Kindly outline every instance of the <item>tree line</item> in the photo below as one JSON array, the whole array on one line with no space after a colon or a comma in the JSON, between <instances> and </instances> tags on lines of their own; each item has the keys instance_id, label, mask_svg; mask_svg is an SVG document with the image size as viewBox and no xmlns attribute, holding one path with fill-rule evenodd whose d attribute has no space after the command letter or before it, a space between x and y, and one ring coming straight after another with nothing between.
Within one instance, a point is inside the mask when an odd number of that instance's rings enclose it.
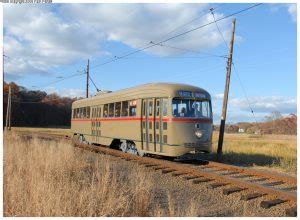
<instances>
[{"instance_id":1,"label":"tree line","mask_svg":"<svg viewBox=\"0 0 300 220\"><path fill-rule=\"evenodd\" d=\"M11 100L12 98L11 115L11 126L30 127L70 127L71 111L71 107L72 103L78 99L76 98L62 97L55 93L47 94L46 92L38 90L29 90L24 87L20 86L13 82L10 83L12 93ZM9 85L4 81L3 94L3 113L4 119L6 118ZM5 119L3 121L3 126L5 126Z\"/></svg>"},{"instance_id":2,"label":"tree line","mask_svg":"<svg viewBox=\"0 0 300 220\"><path fill-rule=\"evenodd\" d=\"M230 133L239 133L260 134L279 134L296 135L297 133L297 115L293 114L291 114L285 117L278 111L274 111L265 117L265 121L256 123L241 122L233 124L227 124L225 127L225 132ZM214 126L214 130L219 130L219 126Z\"/></svg>"}]
</instances>

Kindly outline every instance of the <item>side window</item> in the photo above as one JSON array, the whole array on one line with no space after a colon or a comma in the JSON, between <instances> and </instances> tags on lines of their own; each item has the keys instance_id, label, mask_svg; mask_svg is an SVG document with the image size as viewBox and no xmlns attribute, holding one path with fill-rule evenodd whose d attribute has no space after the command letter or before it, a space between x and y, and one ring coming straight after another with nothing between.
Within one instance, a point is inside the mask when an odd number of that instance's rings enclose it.
<instances>
[{"instance_id":1,"label":"side window","mask_svg":"<svg viewBox=\"0 0 300 220\"><path fill-rule=\"evenodd\" d=\"M156 102L156 116L159 116L160 112L160 102L158 99Z\"/></svg>"},{"instance_id":2,"label":"side window","mask_svg":"<svg viewBox=\"0 0 300 220\"><path fill-rule=\"evenodd\" d=\"M101 107L99 107L98 113L98 117L101 117Z\"/></svg>"},{"instance_id":3,"label":"side window","mask_svg":"<svg viewBox=\"0 0 300 220\"><path fill-rule=\"evenodd\" d=\"M75 116L75 109L73 109L72 119L73 118L74 120Z\"/></svg>"},{"instance_id":4,"label":"side window","mask_svg":"<svg viewBox=\"0 0 300 220\"><path fill-rule=\"evenodd\" d=\"M129 116L136 116L136 103L137 105L136 100L132 100L134 101L130 101L129 114Z\"/></svg>"},{"instance_id":5,"label":"side window","mask_svg":"<svg viewBox=\"0 0 300 220\"><path fill-rule=\"evenodd\" d=\"M76 118L80 118L80 115L78 107L76 110Z\"/></svg>"},{"instance_id":6,"label":"side window","mask_svg":"<svg viewBox=\"0 0 300 220\"><path fill-rule=\"evenodd\" d=\"M114 103L110 103L109 106L109 117L113 117L114 115Z\"/></svg>"},{"instance_id":7,"label":"side window","mask_svg":"<svg viewBox=\"0 0 300 220\"><path fill-rule=\"evenodd\" d=\"M89 118L90 118L90 106L87 107L86 117Z\"/></svg>"},{"instance_id":8,"label":"side window","mask_svg":"<svg viewBox=\"0 0 300 220\"><path fill-rule=\"evenodd\" d=\"M122 104L122 112L121 116L128 116L128 101L123 101Z\"/></svg>"},{"instance_id":9,"label":"side window","mask_svg":"<svg viewBox=\"0 0 300 220\"><path fill-rule=\"evenodd\" d=\"M163 115L163 116L167 116L168 114L168 99L163 99L162 108L163 113L162 111Z\"/></svg>"},{"instance_id":10,"label":"side window","mask_svg":"<svg viewBox=\"0 0 300 220\"><path fill-rule=\"evenodd\" d=\"M79 112L80 112L79 116L80 114L79 118L83 118L83 108L80 108Z\"/></svg>"},{"instance_id":11,"label":"side window","mask_svg":"<svg viewBox=\"0 0 300 220\"><path fill-rule=\"evenodd\" d=\"M108 104L105 104L103 110L103 117L108 117Z\"/></svg>"},{"instance_id":12,"label":"side window","mask_svg":"<svg viewBox=\"0 0 300 220\"><path fill-rule=\"evenodd\" d=\"M115 102L115 112L114 116L116 117L120 117L121 109L121 102L117 102L116 104Z\"/></svg>"},{"instance_id":13,"label":"side window","mask_svg":"<svg viewBox=\"0 0 300 220\"><path fill-rule=\"evenodd\" d=\"M152 116L153 114L153 101L149 101L148 108L148 112L149 116Z\"/></svg>"},{"instance_id":14,"label":"side window","mask_svg":"<svg viewBox=\"0 0 300 220\"><path fill-rule=\"evenodd\" d=\"M147 115L146 114L146 101L143 101L143 116Z\"/></svg>"},{"instance_id":15,"label":"side window","mask_svg":"<svg viewBox=\"0 0 300 220\"><path fill-rule=\"evenodd\" d=\"M87 117L86 116L86 107L83 107L83 118Z\"/></svg>"}]
</instances>

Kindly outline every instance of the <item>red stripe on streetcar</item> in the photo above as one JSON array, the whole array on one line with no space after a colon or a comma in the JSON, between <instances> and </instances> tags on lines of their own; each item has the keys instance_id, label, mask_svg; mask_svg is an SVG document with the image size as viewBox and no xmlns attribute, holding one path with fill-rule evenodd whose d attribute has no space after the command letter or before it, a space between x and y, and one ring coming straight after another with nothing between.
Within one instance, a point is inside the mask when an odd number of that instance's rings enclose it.
<instances>
[{"instance_id":1,"label":"red stripe on streetcar","mask_svg":"<svg viewBox=\"0 0 300 220\"><path fill-rule=\"evenodd\" d=\"M92 119L74 119L70 121L75 122L84 122L101 121L137 121L141 120L145 121L146 119L147 118L133 117L121 117L117 118L110 118ZM199 119L181 118L163 118L162 121L165 122L180 122L185 123L183 122L190 123L212 123L212 120L210 119ZM155 118L152 117L147 119L150 121L159 121L159 118Z\"/></svg>"},{"instance_id":2,"label":"red stripe on streetcar","mask_svg":"<svg viewBox=\"0 0 300 220\"><path fill-rule=\"evenodd\" d=\"M210 119L196 119L180 118L172 118L168 119L171 120L173 122L183 122L198 123L212 123L212 120Z\"/></svg>"}]
</instances>

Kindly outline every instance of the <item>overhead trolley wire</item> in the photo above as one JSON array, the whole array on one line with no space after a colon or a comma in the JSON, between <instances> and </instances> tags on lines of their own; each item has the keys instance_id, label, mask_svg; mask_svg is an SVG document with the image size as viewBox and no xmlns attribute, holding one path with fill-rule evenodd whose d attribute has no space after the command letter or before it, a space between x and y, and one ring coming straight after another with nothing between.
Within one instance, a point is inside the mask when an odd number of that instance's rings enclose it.
<instances>
[{"instance_id":1,"label":"overhead trolley wire","mask_svg":"<svg viewBox=\"0 0 300 220\"><path fill-rule=\"evenodd\" d=\"M105 65L111 63L129 56L143 51L153 47L166 42L174 39L187 34L205 27L215 23L215 21L199 26L189 30L173 36L161 41L157 42L151 42L147 44L147 45L136 50L130 52L126 54L119 56L115 56L115 58L91 67L90 69ZM262 4L263 3L258 3L238 11L222 17L216 20L216 21L220 21L228 18L233 16L244 12L256 7Z\"/></svg>"},{"instance_id":2,"label":"overhead trolley wire","mask_svg":"<svg viewBox=\"0 0 300 220\"><path fill-rule=\"evenodd\" d=\"M94 69L94 68L108 64L127 57L132 55L143 51L153 47L156 46L166 46L166 45L162 43L164 43L174 39L192 32L200 29L217 22L228 18L233 16L244 12L249 10L262 4L263 3L259 3L251 6L238 11L222 17L218 19L200 26L191 29L170 37L164 40L157 42L157 43L152 41L147 44L143 47L120 56L116 56L112 59L94 66L90 67L90 69ZM82 73L78 74L74 74L67 77L65 77L56 81L51 82L48 84L38 87L43 87L51 85L62 81L68 79L78 76L87 74L85 73ZM205 15L206 14L204 14L199 17L192 20L182 25L168 33L166 34L169 34L180 28L189 24L196 20ZM98 89L94 81L93 81L90 76L89 78L97 90L98 92ZM173 47L171 46L167 46L168 47ZM213 56L217 56L219 55L215 55ZM172 48L175 49L175 47ZM221 57L223 56L218 56Z\"/></svg>"},{"instance_id":3,"label":"overhead trolley wire","mask_svg":"<svg viewBox=\"0 0 300 220\"><path fill-rule=\"evenodd\" d=\"M232 62L233 68L237 76L239 82L241 86L243 91L246 98L246 101L251 112L256 123L257 125L258 123L258 122L253 110L253 109L250 104L246 90L242 82L238 72L236 69L234 62Z\"/></svg>"},{"instance_id":4,"label":"overhead trolley wire","mask_svg":"<svg viewBox=\"0 0 300 220\"><path fill-rule=\"evenodd\" d=\"M207 13L200 15L202 16L198 16L192 20L175 28L176 29L173 29L165 34L164 33L164 37L160 37L160 39L166 37L170 34L183 27L199 19L205 15L211 13L209 12L205 12ZM152 40L151 42L146 44L146 45L139 48L139 49L137 50L142 49L150 44L151 44ZM96 66L94 66L90 68L94 68L100 65L102 65L102 63L98 64L94 65ZM119 57L118 56L114 56L115 59L119 59ZM133 51L129 51L130 54ZM218 8L221 6L217 7ZM109 62L108 60L107 62Z\"/></svg>"},{"instance_id":5,"label":"overhead trolley wire","mask_svg":"<svg viewBox=\"0 0 300 220\"><path fill-rule=\"evenodd\" d=\"M211 9L211 13L213 17L214 21L215 24L220 35L223 40L224 43L229 50L229 47L221 31L220 30L220 29L215 18L214 11L215 10Z\"/></svg>"},{"instance_id":6,"label":"overhead trolley wire","mask_svg":"<svg viewBox=\"0 0 300 220\"><path fill-rule=\"evenodd\" d=\"M209 6L208 10L209 8L209 12L204 13L199 16L198 16L195 18L175 28L165 34L164 33L164 37L165 37L179 29L190 24L199 19L210 13L211 8ZM222 6L218 6L212 9L214 9L214 11L220 8Z\"/></svg>"},{"instance_id":7,"label":"overhead trolley wire","mask_svg":"<svg viewBox=\"0 0 300 220\"><path fill-rule=\"evenodd\" d=\"M89 78L92 83L96 89L97 92L101 90L96 86L96 85L92 78L91 77L89 73Z\"/></svg>"},{"instance_id":8,"label":"overhead trolley wire","mask_svg":"<svg viewBox=\"0 0 300 220\"><path fill-rule=\"evenodd\" d=\"M177 47L169 45L163 44L159 44L156 46L159 46L173 49L178 50L190 52L198 54L203 54L214 57L225 58L227 59L227 56L225 55L218 55L206 52L193 50L184 48Z\"/></svg>"},{"instance_id":9,"label":"overhead trolley wire","mask_svg":"<svg viewBox=\"0 0 300 220\"><path fill-rule=\"evenodd\" d=\"M33 87L40 88L41 88L49 86L53 84L55 84L59 82L63 81L67 79L73 78L77 76L85 75L85 73L78 73L76 74L70 75L58 80L50 82L50 83L42 85L43 86L35 86Z\"/></svg>"},{"instance_id":10,"label":"overhead trolley wire","mask_svg":"<svg viewBox=\"0 0 300 220\"><path fill-rule=\"evenodd\" d=\"M246 101L251 112L256 123L257 125L258 123L258 122L254 113L253 109L250 104L246 90L242 82L238 72L232 59L232 62L233 68L237 76L239 82L242 88L244 95L246 99ZM214 14L214 10L211 10L211 13L213 17L214 21L214 22L221 37L222 38L225 45L229 50L229 47L217 23L217 19L216 21Z\"/></svg>"}]
</instances>

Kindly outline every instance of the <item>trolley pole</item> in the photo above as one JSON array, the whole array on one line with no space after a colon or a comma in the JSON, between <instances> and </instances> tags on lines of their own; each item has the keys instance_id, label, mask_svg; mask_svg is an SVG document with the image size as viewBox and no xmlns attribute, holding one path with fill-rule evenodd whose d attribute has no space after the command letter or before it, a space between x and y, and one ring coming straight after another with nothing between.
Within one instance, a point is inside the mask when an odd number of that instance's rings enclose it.
<instances>
[{"instance_id":1,"label":"trolley pole","mask_svg":"<svg viewBox=\"0 0 300 220\"><path fill-rule=\"evenodd\" d=\"M11 85L9 84L8 100L7 104L6 119L6 130L11 130Z\"/></svg>"},{"instance_id":2,"label":"trolley pole","mask_svg":"<svg viewBox=\"0 0 300 220\"><path fill-rule=\"evenodd\" d=\"M228 96L229 92L230 79L232 62L233 46L234 42L235 24L236 19L234 18L232 21L232 33L229 47L229 51L226 70L227 71L226 76L226 81L224 94L222 111L220 127L219 135L218 146L217 152L218 156L222 155L222 150L224 134L226 117L227 111Z\"/></svg>"},{"instance_id":3,"label":"trolley pole","mask_svg":"<svg viewBox=\"0 0 300 220\"><path fill-rule=\"evenodd\" d=\"M86 98L90 97L89 96L89 58L88 61L86 73L87 75L86 82Z\"/></svg>"}]
</instances>

